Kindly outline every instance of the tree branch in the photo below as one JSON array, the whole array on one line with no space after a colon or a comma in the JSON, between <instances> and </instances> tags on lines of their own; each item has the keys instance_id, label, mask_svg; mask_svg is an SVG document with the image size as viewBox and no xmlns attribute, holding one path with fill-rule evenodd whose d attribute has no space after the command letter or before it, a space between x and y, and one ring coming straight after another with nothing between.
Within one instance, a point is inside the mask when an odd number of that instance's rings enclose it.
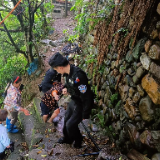
<instances>
[{"instance_id":1,"label":"tree branch","mask_svg":"<svg viewBox=\"0 0 160 160\"><path fill-rule=\"evenodd\" d=\"M10 32L14 33L18 32L22 32L23 31L19 28L21 27L17 28L16 30L7 30ZM0 28L0 31L7 32L5 29Z\"/></svg>"},{"instance_id":2,"label":"tree branch","mask_svg":"<svg viewBox=\"0 0 160 160\"><path fill-rule=\"evenodd\" d=\"M11 43L6 40L3 42L9 43L7 44L13 45Z\"/></svg>"},{"instance_id":3,"label":"tree branch","mask_svg":"<svg viewBox=\"0 0 160 160\"><path fill-rule=\"evenodd\" d=\"M7 28L5 24L3 22L4 28L5 29L10 40L12 44L15 48L16 52L21 53L26 57L26 54L24 53L27 53L19 49L17 45L15 43ZM3 20L2 15L1 17L1 12L0 15L1 20Z\"/></svg>"},{"instance_id":4,"label":"tree branch","mask_svg":"<svg viewBox=\"0 0 160 160\"><path fill-rule=\"evenodd\" d=\"M24 27L23 18L21 14L20 14L18 15L17 16L18 21L19 20L22 30L24 31ZM16 0L10 0L13 2L14 6L18 3L17 2ZM20 5L16 8L19 10L22 10L22 7Z\"/></svg>"},{"instance_id":5,"label":"tree branch","mask_svg":"<svg viewBox=\"0 0 160 160\"><path fill-rule=\"evenodd\" d=\"M8 7L2 4L1 3L2 7L3 7L11 11L11 8Z\"/></svg>"},{"instance_id":6,"label":"tree branch","mask_svg":"<svg viewBox=\"0 0 160 160\"><path fill-rule=\"evenodd\" d=\"M40 6L44 3L44 0L42 0L42 1L37 7L37 3L35 8L33 12L34 14Z\"/></svg>"},{"instance_id":7,"label":"tree branch","mask_svg":"<svg viewBox=\"0 0 160 160\"><path fill-rule=\"evenodd\" d=\"M0 11L10 12L11 10L2 9L1 7Z\"/></svg>"}]
</instances>

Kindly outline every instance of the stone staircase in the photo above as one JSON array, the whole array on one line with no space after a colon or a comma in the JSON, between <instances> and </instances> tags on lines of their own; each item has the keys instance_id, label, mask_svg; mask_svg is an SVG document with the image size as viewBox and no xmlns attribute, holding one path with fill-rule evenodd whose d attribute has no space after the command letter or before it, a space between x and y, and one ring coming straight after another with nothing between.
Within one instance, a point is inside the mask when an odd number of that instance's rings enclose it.
<instances>
[{"instance_id":1,"label":"stone staircase","mask_svg":"<svg viewBox=\"0 0 160 160\"><path fill-rule=\"evenodd\" d=\"M40 102L40 98L36 97L33 101L27 108L30 112L31 116L26 116L22 113L19 114L19 121L21 128L21 132L14 134L9 134L11 140L15 142L15 151L10 154L7 160L63 160L100 160L105 157L113 157L114 160L115 156L115 152L110 156L110 150L108 151L100 152L100 155L90 155L85 157L81 155L84 154L91 153L95 152L93 153L99 152L92 142L88 137L86 132L81 123L80 124L79 126L80 130L84 137L84 141L83 146L81 149L75 149L72 145L66 144L59 144L57 143L58 139L62 136L62 133L55 129L57 128L52 124L47 123L43 123L41 116ZM90 120L83 120L83 122L88 129L90 133L94 138L96 142L99 146L99 148L107 148L107 149L112 145L108 145L108 140L109 140L100 129L95 129L95 124ZM60 107L62 103L66 104L68 101L69 97L62 97L60 101L59 102ZM121 153L118 150L116 154L120 159L120 154L117 155L117 153ZM122 160L126 160L126 158L122 158ZM109 159L110 160L113 158Z\"/></svg>"},{"instance_id":2,"label":"stone staircase","mask_svg":"<svg viewBox=\"0 0 160 160\"><path fill-rule=\"evenodd\" d=\"M78 155L86 153L86 151L89 151L87 146L84 143L84 147L81 149L75 149L72 145L66 144L59 144L57 143L58 139L62 136L62 133L57 131L56 130L53 124L43 123L41 116L40 102L40 98L35 97L31 104L27 108L30 112L31 116L26 116L22 113L19 114L19 122L22 129L21 132L15 134L11 134L9 135L11 139L11 140L15 142L15 151L10 154L8 158L8 160L51 160L81 160L86 159L91 160L96 158L97 156L78 157L76 156ZM81 125L80 127L82 131L83 133L84 131ZM87 126L89 122L86 122Z\"/></svg>"}]
</instances>

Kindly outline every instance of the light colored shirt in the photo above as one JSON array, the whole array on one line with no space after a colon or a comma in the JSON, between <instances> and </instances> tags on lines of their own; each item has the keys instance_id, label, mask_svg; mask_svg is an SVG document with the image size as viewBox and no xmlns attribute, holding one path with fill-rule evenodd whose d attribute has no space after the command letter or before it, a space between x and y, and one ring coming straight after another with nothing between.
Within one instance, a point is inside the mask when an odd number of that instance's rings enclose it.
<instances>
[{"instance_id":1,"label":"light colored shirt","mask_svg":"<svg viewBox=\"0 0 160 160\"><path fill-rule=\"evenodd\" d=\"M16 110L19 111L21 107L21 94L19 90L11 84L7 91L7 95L4 101L4 105L5 103L4 108L7 109L8 111L12 111Z\"/></svg>"},{"instance_id":2,"label":"light colored shirt","mask_svg":"<svg viewBox=\"0 0 160 160\"><path fill-rule=\"evenodd\" d=\"M6 147L10 145L10 140L7 133L7 130L3 124L0 124L0 153L2 153L6 148Z\"/></svg>"}]
</instances>

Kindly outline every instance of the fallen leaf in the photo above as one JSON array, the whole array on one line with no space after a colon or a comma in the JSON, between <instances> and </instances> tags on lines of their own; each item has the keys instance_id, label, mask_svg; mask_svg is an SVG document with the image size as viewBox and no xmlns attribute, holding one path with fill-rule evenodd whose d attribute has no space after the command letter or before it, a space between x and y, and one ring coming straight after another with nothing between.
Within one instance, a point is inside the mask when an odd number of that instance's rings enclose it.
<instances>
[{"instance_id":1,"label":"fallen leaf","mask_svg":"<svg viewBox=\"0 0 160 160\"><path fill-rule=\"evenodd\" d=\"M46 138L50 137L48 136L50 135L46 135Z\"/></svg>"},{"instance_id":2,"label":"fallen leaf","mask_svg":"<svg viewBox=\"0 0 160 160\"><path fill-rule=\"evenodd\" d=\"M39 154L43 151L41 150L36 153Z\"/></svg>"},{"instance_id":3,"label":"fallen leaf","mask_svg":"<svg viewBox=\"0 0 160 160\"><path fill-rule=\"evenodd\" d=\"M62 153L56 153L55 156L57 156L61 154Z\"/></svg>"},{"instance_id":4,"label":"fallen leaf","mask_svg":"<svg viewBox=\"0 0 160 160\"><path fill-rule=\"evenodd\" d=\"M57 147L56 146L56 144L53 144L53 148Z\"/></svg>"},{"instance_id":5,"label":"fallen leaf","mask_svg":"<svg viewBox=\"0 0 160 160\"><path fill-rule=\"evenodd\" d=\"M45 147L44 143L42 146L43 150Z\"/></svg>"},{"instance_id":6,"label":"fallen leaf","mask_svg":"<svg viewBox=\"0 0 160 160\"><path fill-rule=\"evenodd\" d=\"M27 147L27 143L26 142L22 142L21 144L23 147Z\"/></svg>"},{"instance_id":7,"label":"fallen leaf","mask_svg":"<svg viewBox=\"0 0 160 160\"><path fill-rule=\"evenodd\" d=\"M44 158L48 156L46 155L41 155L41 157L45 157Z\"/></svg>"},{"instance_id":8,"label":"fallen leaf","mask_svg":"<svg viewBox=\"0 0 160 160\"><path fill-rule=\"evenodd\" d=\"M48 151L48 155L51 156L53 155L53 148L49 153Z\"/></svg>"},{"instance_id":9,"label":"fallen leaf","mask_svg":"<svg viewBox=\"0 0 160 160\"><path fill-rule=\"evenodd\" d=\"M33 145L33 147L38 147L40 145Z\"/></svg>"}]
</instances>

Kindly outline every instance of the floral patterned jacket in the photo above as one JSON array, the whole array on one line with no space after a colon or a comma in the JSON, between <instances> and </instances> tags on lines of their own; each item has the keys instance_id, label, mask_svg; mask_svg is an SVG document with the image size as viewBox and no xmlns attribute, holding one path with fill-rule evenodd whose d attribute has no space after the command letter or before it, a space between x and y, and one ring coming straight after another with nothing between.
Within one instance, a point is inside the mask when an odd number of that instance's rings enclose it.
<instances>
[{"instance_id":1,"label":"floral patterned jacket","mask_svg":"<svg viewBox=\"0 0 160 160\"><path fill-rule=\"evenodd\" d=\"M8 111L12 111L16 110L19 111L21 107L21 94L19 90L11 84L7 91L7 95L4 101L4 105L5 103L4 108L7 109Z\"/></svg>"},{"instance_id":2,"label":"floral patterned jacket","mask_svg":"<svg viewBox=\"0 0 160 160\"><path fill-rule=\"evenodd\" d=\"M41 100L48 108L53 109L57 107L57 103L55 99L52 95L52 91L55 91L56 90L58 95L60 95L62 92L62 90L64 87L61 82L58 82L55 84L54 85L49 91L47 91L41 99Z\"/></svg>"}]
</instances>

